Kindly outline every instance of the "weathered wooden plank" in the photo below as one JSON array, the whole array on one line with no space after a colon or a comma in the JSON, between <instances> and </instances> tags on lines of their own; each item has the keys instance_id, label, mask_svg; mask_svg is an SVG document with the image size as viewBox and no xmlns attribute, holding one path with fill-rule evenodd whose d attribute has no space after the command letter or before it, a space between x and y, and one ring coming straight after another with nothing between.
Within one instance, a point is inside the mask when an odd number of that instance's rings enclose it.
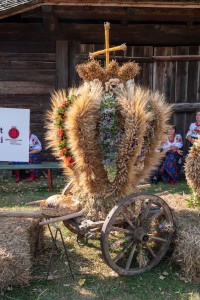
<instances>
[{"instance_id":1,"label":"weathered wooden plank","mask_svg":"<svg viewBox=\"0 0 200 300\"><path fill-rule=\"evenodd\" d=\"M163 92L164 86L164 63L159 61L155 63L153 67L153 90L160 90L158 91ZM155 46L154 51L155 56L160 55L165 55L164 50L165 52L165 48L163 47L156 47Z\"/></svg>"},{"instance_id":2,"label":"weathered wooden plank","mask_svg":"<svg viewBox=\"0 0 200 300\"><path fill-rule=\"evenodd\" d=\"M173 111L176 112L194 112L199 109L200 109L200 103L196 103L197 102L193 103L174 103L173 106ZM181 125L182 127L182 123L181 121Z\"/></svg>"},{"instance_id":3,"label":"weathered wooden plank","mask_svg":"<svg viewBox=\"0 0 200 300\"><path fill-rule=\"evenodd\" d=\"M18 61L15 60L11 61L4 61L0 62L0 68L5 69L50 69L55 70L56 66L56 64L55 62L41 61Z\"/></svg>"},{"instance_id":4,"label":"weathered wooden plank","mask_svg":"<svg viewBox=\"0 0 200 300\"><path fill-rule=\"evenodd\" d=\"M167 55L159 56L152 56L152 59L156 61L163 61L167 62L176 61L200 61L200 55L196 55L191 52L190 55L171 55L165 56Z\"/></svg>"},{"instance_id":5,"label":"weathered wooden plank","mask_svg":"<svg viewBox=\"0 0 200 300\"><path fill-rule=\"evenodd\" d=\"M29 40L25 40L20 42L18 41L13 42L9 41L5 42L1 41L0 46L0 53L33 53L33 49L34 51L34 53L55 53L55 48L56 50L55 43L55 42L42 41L42 42L37 41L35 42L30 42Z\"/></svg>"},{"instance_id":6,"label":"weathered wooden plank","mask_svg":"<svg viewBox=\"0 0 200 300\"><path fill-rule=\"evenodd\" d=\"M0 81L24 81L47 82L55 82L55 70L37 69L15 69L9 70L11 69L6 69L0 68Z\"/></svg>"},{"instance_id":7,"label":"weathered wooden plank","mask_svg":"<svg viewBox=\"0 0 200 300\"><path fill-rule=\"evenodd\" d=\"M161 45L159 44L168 45L198 45L200 38L200 27L198 23L193 26L165 24L160 25L150 24L129 24L127 25L113 24L110 32L112 44L122 44L125 40L128 44L143 45ZM44 24L34 23L36 24L10 23L0 23L0 37L1 41L20 41L24 40L35 41L53 41L58 38L58 36L49 34L45 28ZM104 43L104 32L101 24L73 24L59 23L58 33L60 40L71 40L83 43Z\"/></svg>"},{"instance_id":8,"label":"weathered wooden plank","mask_svg":"<svg viewBox=\"0 0 200 300\"><path fill-rule=\"evenodd\" d=\"M190 3L182 1L178 2L166 1L139 1L140 2L129 0L123 1L119 0L115 1L109 0L104 1L100 0L93 1L95 0L86 0L88 1L84 1L84 6L109 6L124 7L128 6L139 7L150 7L154 8L159 7L167 7L184 8L182 7L189 8L199 8L199 6L197 2L190 2ZM47 3L51 3L51 5L68 5L66 6L72 5L83 6L83 2L79 0L75 0L71 1L67 0L47 0L45 2Z\"/></svg>"},{"instance_id":9,"label":"weathered wooden plank","mask_svg":"<svg viewBox=\"0 0 200 300\"><path fill-rule=\"evenodd\" d=\"M118 20L151 21L183 21L187 20L195 22L200 21L199 9L190 8L186 9L180 8L160 8L144 7L115 7L113 10L113 7L105 7L101 6L99 7L85 6L81 7L77 6L64 6L61 5L57 6L53 6L52 13L53 11L54 15L61 19L65 19L82 20L84 19L89 20L93 19L104 20ZM40 7L36 9L20 14L22 18L42 18L42 11Z\"/></svg>"},{"instance_id":10,"label":"weathered wooden plank","mask_svg":"<svg viewBox=\"0 0 200 300\"><path fill-rule=\"evenodd\" d=\"M9 211L11 212L0 212L0 217L9 217L24 218L38 218L40 219L44 217L42 213L40 211L26 212L13 212Z\"/></svg>"},{"instance_id":11,"label":"weathered wooden plank","mask_svg":"<svg viewBox=\"0 0 200 300\"><path fill-rule=\"evenodd\" d=\"M68 41L57 41L56 44L56 89L67 89L68 87L68 78L69 74L68 65Z\"/></svg>"},{"instance_id":12,"label":"weathered wooden plank","mask_svg":"<svg viewBox=\"0 0 200 300\"><path fill-rule=\"evenodd\" d=\"M132 46L132 55L135 57L144 57L144 46ZM143 85L143 64L141 61L140 65L141 69L140 72L134 79L136 83L136 84Z\"/></svg>"},{"instance_id":13,"label":"weathered wooden plank","mask_svg":"<svg viewBox=\"0 0 200 300\"><path fill-rule=\"evenodd\" d=\"M194 61L200 61L200 55L170 55L154 56L156 55L146 56L140 57L132 55L134 47L128 46L127 49L129 55L124 56L114 55L110 55L110 59L115 59L118 61L126 61L133 60L137 62L146 63L153 63L157 61L162 62L167 62ZM81 59L88 59L88 54L77 54L77 58L78 57ZM103 59L104 57L103 55L99 55L98 57L99 59ZM100 49L103 49L103 47L100 47ZM95 47L95 52L96 50L96 45Z\"/></svg>"},{"instance_id":14,"label":"weathered wooden plank","mask_svg":"<svg viewBox=\"0 0 200 300\"><path fill-rule=\"evenodd\" d=\"M45 94L50 93L54 90L55 86L55 83L53 82L38 82L18 81L0 81L0 94L8 94L6 95L15 94L26 94L24 95L31 94Z\"/></svg>"},{"instance_id":15,"label":"weathered wooden plank","mask_svg":"<svg viewBox=\"0 0 200 300\"><path fill-rule=\"evenodd\" d=\"M164 75L163 77L164 81L164 93L166 98L168 102L172 102L173 95L175 90L174 89L174 81L172 77L173 77L172 68L172 62L165 61L164 64L164 71L163 69ZM171 47L166 47L165 50L165 55L171 55L172 49Z\"/></svg>"},{"instance_id":16,"label":"weathered wooden plank","mask_svg":"<svg viewBox=\"0 0 200 300\"><path fill-rule=\"evenodd\" d=\"M175 98L175 102L181 101L182 102L187 102L187 92L188 74L188 62L177 62L176 65L176 85ZM176 55L188 55L189 48L187 47L177 47L176 50Z\"/></svg>"},{"instance_id":17,"label":"weathered wooden plank","mask_svg":"<svg viewBox=\"0 0 200 300\"><path fill-rule=\"evenodd\" d=\"M197 102L197 95L198 81L197 83L198 75L198 62L196 61L189 61L188 64L188 82L187 97L187 101L190 102ZM200 57L198 54L199 50L199 47L197 46L192 46L194 47L189 47L189 54L192 55L196 55Z\"/></svg>"},{"instance_id":18,"label":"weathered wooden plank","mask_svg":"<svg viewBox=\"0 0 200 300\"><path fill-rule=\"evenodd\" d=\"M56 59L55 54L56 53L35 53L33 48L33 53L12 53L11 50L10 51L11 53L0 53L0 62L11 61L30 61L34 62L37 61L41 61L45 62L46 61L51 62L55 62Z\"/></svg>"},{"instance_id":19,"label":"weathered wooden plank","mask_svg":"<svg viewBox=\"0 0 200 300\"><path fill-rule=\"evenodd\" d=\"M24 108L31 107L29 108L34 108L36 104L37 106L37 108L40 109L44 107L45 109L49 101L50 95L46 93L47 94L40 94L34 95L36 94L30 95L32 94L27 95L23 94L12 95L12 94L8 96L7 94L0 94L0 104L3 105L11 105L16 104L16 102L20 103Z\"/></svg>"},{"instance_id":20,"label":"weathered wooden plank","mask_svg":"<svg viewBox=\"0 0 200 300\"><path fill-rule=\"evenodd\" d=\"M53 223L60 221L62 221L72 219L76 217L78 217L83 216L83 212L79 211L81 212L77 212L69 214L64 216L56 217L52 217L47 220L40 222L39 225L45 225Z\"/></svg>"},{"instance_id":21,"label":"weathered wooden plank","mask_svg":"<svg viewBox=\"0 0 200 300\"><path fill-rule=\"evenodd\" d=\"M76 69L76 65L80 63L82 61L76 56L79 52L80 53L81 48L81 44L76 42L70 42L69 47L69 86L77 86L81 81L75 69Z\"/></svg>"},{"instance_id":22,"label":"weathered wooden plank","mask_svg":"<svg viewBox=\"0 0 200 300\"><path fill-rule=\"evenodd\" d=\"M152 79L153 65L149 63L143 63L143 83L144 87L151 89L152 89ZM145 59L147 57L151 57L153 54L153 47L151 46L145 46L144 49L144 55Z\"/></svg>"},{"instance_id":23,"label":"weathered wooden plank","mask_svg":"<svg viewBox=\"0 0 200 300\"><path fill-rule=\"evenodd\" d=\"M114 55L110 55L110 60L114 59L121 63L131 61L129 60L141 63L153 63L154 61L154 59L153 58L148 56L146 57L139 57L131 56L132 50L133 47L129 46L128 45L127 50L128 52L125 53L130 55L124 56ZM84 54L76 54L77 59L82 60L80 61L88 60L88 53ZM98 58L100 60L105 60L105 56L101 55L99 55ZM104 49L102 48L105 46L101 47L97 47L99 48L98 50ZM97 48L95 44L95 51L97 51Z\"/></svg>"}]
</instances>

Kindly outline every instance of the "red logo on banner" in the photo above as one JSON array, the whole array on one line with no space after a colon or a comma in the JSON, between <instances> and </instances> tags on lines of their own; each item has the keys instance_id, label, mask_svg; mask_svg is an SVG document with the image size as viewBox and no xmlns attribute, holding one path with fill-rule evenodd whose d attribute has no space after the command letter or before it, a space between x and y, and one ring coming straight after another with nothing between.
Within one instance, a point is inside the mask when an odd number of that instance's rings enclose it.
<instances>
[{"instance_id":1,"label":"red logo on banner","mask_svg":"<svg viewBox=\"0 0 200 300\"><path fill-rule=\"evenodd\" d=\"M8 133L11 138L14 139L18 138L19 137L19 133L18 129L14 126L12 126L12 127L9 131Z\"/></svg>"}]
</instances>

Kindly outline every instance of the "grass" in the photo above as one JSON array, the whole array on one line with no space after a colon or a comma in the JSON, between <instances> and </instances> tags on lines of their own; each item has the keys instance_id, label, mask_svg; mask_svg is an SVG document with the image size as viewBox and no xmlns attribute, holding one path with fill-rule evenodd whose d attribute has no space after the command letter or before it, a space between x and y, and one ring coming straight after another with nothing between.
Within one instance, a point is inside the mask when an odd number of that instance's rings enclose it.
<instances>
[{"instance_id":1,"label":"grass","mask_svg":"<svg viewBox=\"0 0 200 300\"><path fill-rule=\"evenodd\" d=\"M89 241L85 246L77 244L76 235L71 233L64 227L62 227L65 241L70 257L72 268L75 274L75 282L68 276L61 279L48 281L37 277L41 275L45 275L47 270L47 263L49 259L49 253L43 254L42 259L35 269L35 274L37 278L33 279L28 286L10 288L0 296L1 300L7 299L22 300L39 300L90 299L132 299L137 300L147 299L151 300L156 299L160 300L165 299L196 300L200 300L200 287L181 280L181 275L176 266L171 265L169 257L165 258L159 265L150 271L143 274L129 277L123 276L119 276L108 267L103 260L100 246L98 241ZM64 176L54 174L54 190L51 194L48 191L47 179L43 178L31 183L27 183L23 181L17 185L11 177L0 177L0 207L5 208L26 209L25 203L32 201L46 198L53 194L60 192L66 183ZM184 178L180 183L174 186L170 186L160 183L151 187L147 191L153 193L161 192L167 190L171 193L184 193L189 194L189 190ZM58 256L54 256L52 270L54 274L69 274L68 268L65 264L65 261Z\"/></svg>"}]
</instances>

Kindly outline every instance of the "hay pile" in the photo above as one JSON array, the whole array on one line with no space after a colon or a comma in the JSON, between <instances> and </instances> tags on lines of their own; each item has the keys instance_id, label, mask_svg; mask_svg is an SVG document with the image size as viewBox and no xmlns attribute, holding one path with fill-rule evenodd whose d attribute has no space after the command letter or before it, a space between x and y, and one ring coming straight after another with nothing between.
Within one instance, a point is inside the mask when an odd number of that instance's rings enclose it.
<instances>
[{"instance_id":1,"label":"hay pile","mask_svg":"<svg viewBox=\"0 0 200 300\"><path fill-rule=\"evenodd\" d=\"M187 196L178 194L172 195L171 194L167 196L163 196L163 198L169 205L172 210L173 215L176 229L176 235L174 239L175 246L172 258L173 261L179 265L184 274L184 277L189 281L196 282L200 283L200 213L199 209L191 209L187 208L187 202L186 200Z\"/></svg>"},{"instance_id":2,"label":"hay pile","mask_svg":"<svg viewBox=\"0 0 200 300\"><path fill-rule=\"evenodd\" d=\"M37 237L38 237L38 228L39 230L38 220L30 218L24 218L4 217L0 217L0 291L1 291L11 286L20 286L24 285L28 283L31 277L32 268L33 260L33 255L35 254ZM41 230L39 240L38 246L39 248L43 247L42 243L43 239L43 230Z\"/></svg>"},{"instance_id":3,"label":"hay pile","mask_svg":"<svg viewBox=\"0 0 200 300\"><path fill-rule=\"evenodd\" d=\"M185 167L185 173L188 184L192 189L195 194L200 194L200 178L199 174L200 166L200 138L198 138L194 143L189 152L186 158Z\"/></svg>"}]
</instances>

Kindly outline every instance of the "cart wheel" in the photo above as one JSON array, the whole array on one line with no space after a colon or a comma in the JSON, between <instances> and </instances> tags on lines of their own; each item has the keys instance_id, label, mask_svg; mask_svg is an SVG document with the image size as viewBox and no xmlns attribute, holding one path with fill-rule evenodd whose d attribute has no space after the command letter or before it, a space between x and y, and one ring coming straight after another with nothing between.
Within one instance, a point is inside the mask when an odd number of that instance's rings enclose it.
<instances>
[{"instance_id":1,"label":"cart wheel","mask_svg":"<svg viewBox=\"0 0 200 300\"><path fill-rule=\"evenodd\" d=\"M173 218L170 209L164 200L155 195L139 193L135 193L125 198L111 210L106 219L102 228L101 235L101 245L103 257L109 266L116 272L121 275L133 275L145 272L156 266L167 252L173 233Z\"/></svg>"}]
</instances>

